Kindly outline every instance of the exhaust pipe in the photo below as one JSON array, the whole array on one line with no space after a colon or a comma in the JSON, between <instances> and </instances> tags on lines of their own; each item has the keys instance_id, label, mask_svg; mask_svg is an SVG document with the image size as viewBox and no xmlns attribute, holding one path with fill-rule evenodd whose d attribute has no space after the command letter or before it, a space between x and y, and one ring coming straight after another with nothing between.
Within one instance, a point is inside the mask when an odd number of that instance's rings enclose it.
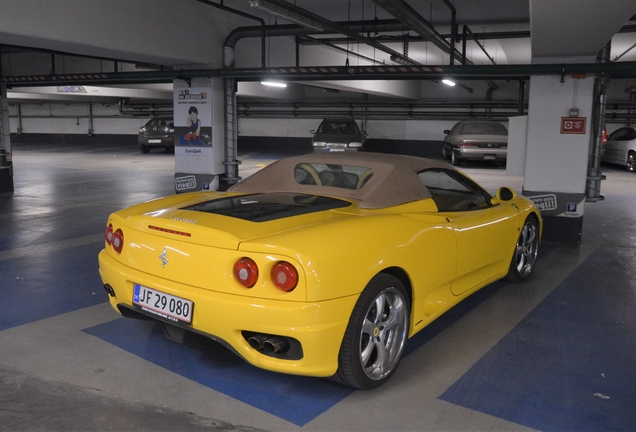
<instances>
[{"instance_id":1,"label":"exhaust pipe","mask_svg":"<svg viewBox=\"0 0 636 432\"><path fill-rule=\"evenodd\" d=\"M263 349L263 344L269 337L269 336L262 334L256 334L254 335L249 337L247 341L250 346L254 349L259 350Z\"/></svg>"},{"instance_id":2,"label":"exhaust pipe","mask_svg":"<svg viewBox=\"0 0 636 432\"><path fill-rule=\"evenodd\" d=\"M256 350L260 354L281 359L294 360L299 360L303 358L303 350L301 344L297 339L287 336L267 334L244 330L241 333L244 339L252 349Z\"/></svg>"},{"instance_id":3,"label":"exhaust pipe","mask_svg":"<svg viewBox=\"0 0 636 432\"><path fill-rule=\"evenodd\" d=\"M282 352L286 352L289 348L289 344L285 338L275 336L269 338L262 342L262 348L266 353L271 354Z\"/></svg>"},{"instance_id":4,"label":"exhaust pipe","mask_svg":"<svg viewBox=\"0 0 636 432\"><path fill-rule=\"evenodd\" d=\"M104 288L107 293L110 297L115 297L115 292L113 288L108 284L104 284Z\"/></svg>"}]
</instances>

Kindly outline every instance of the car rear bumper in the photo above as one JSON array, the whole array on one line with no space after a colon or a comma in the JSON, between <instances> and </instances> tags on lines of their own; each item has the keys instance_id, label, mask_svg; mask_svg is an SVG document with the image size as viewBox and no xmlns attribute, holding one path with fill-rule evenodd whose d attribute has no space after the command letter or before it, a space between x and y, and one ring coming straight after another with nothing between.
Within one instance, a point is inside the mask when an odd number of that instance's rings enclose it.
<instances>
[{"instance_id":1,"label":"car rear bumper","mask_svg":"<svg viewBox=\"0 0 636 432\"><path fill-rule=\"evenodd\" d=\"M133 288L135 283L169 294L190 300L194 303L191 327L180 323L180 327L205 335L224 344L248 362L260 368L284 373L324 377L332 376L337 370L340 345L357 297L353 296L319 302L305 302L264 299L211 291L168 280L124 266L103 250L99 255L99 270L103 283L110 287L109 298L112 307L121 313L121 308L135 309L143 313L132 304ZM272 357L252 348L244 336L245 332L279 336L296 339L302 347L302 358L294 360ZM148 316L159 321L163 320L153 315Z\"/></svg>"},{"instance_id":2,"label":"car rear bumper","mask_svg":"<svg viewBox=\"0 0 636 432\"><path fill-rule=\"evenodd\" d=\"M331 146L313 146L313 151L318 153L341 152L355 152L362 151L362 147L348 147L345 145L335 145Z\"/></svg>"},{"instance_id":3,"label":"car rear bumper","mask_svg":"<svg viewBox=\"0 0 636 432\"><path fill-rule=\"evenodd\" d=\"M148 147L174 147L174 136L170 135L171 136L144 136L140 135L138 138L138 144Z\"/></svg>"},{"instance_id":4,"label":"car rear bumper","mask_svg":"<svg viewBox=\"0 0 636 432\"><path fill-rule=\"evenodd\" d=\"M490 160L505 161L507 158L507 149L496 149L486 148L460 147L454 150L459 151L461 159L474 160Z\"/></svg>"}]
</instances>

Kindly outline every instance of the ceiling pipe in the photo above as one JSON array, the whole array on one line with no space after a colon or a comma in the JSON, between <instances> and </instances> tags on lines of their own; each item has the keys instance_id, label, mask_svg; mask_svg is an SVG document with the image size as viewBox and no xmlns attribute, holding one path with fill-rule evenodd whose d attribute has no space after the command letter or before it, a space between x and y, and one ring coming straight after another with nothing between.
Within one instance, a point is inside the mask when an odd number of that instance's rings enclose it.
<instances>
[{"instance_id":1,"label":"ceiling pipe","mask_svg":"<svg viewBox=\"0 0 636 432\"><path fill-rule=\"evenodd\" d=\"M635 109L636 105L634 105L634 102L636 102L636 87L632 86L624 90L625 93L630 93L630 103L629 114L632 115L635 113ZM628 126L633 126L633 122L629 122Z\"/></svg>"},{"instance_id":2,"label":"ceiling pipe","mask_svg":"<svg viewBox=\"0 0 636 432\"><path fill-rule=\"evenodd\" d=\"M393 19L388 19L384 20L371 20L344 22L336 22L336 24L346 26L350 29L359 33L372 32L399 32L409 30L404 24L397 20ZM294 24L280 24L276 25L270 25L266 26L266 36L300 36L330 33L328 32L319 32ZM235 28L227 37L225 41L225 46L234 48L239 41L244 38L257 37L259 36L260 27L249 26Z\"/></svg>"},{"instance_id":3,"label":"ceiling pipe","mask_svg":"<svg viewBox=\"0 0 636 432\"><path fill-rule=\"evenodd\" d=\"M290 12L301 16L307 19L320 24L325 28L324 32L340 33L348 36L356 40L361 43L368 45L386 53L391 56L395 56L413 65L421 65L421 64L382 44L357 32L351 30L348 26L342 25L324 18L307 10L297 6L284 0L268 0L268 2Z\"/></svg>"},{"instance_id":4,"label":"ceiling pipe","mask_svg":"<svg viewBox=\"0 0 636 432\"><path fill-rule=\"evenodd\" d=\"M410 29L416 32L427 40L430 41L444 52L450 53L450 45L434 28L430 23L426 20L412 7L402 0L374 0L372 1L403 23Z\"/></svg>"},{"instance_id":5,"label":"ceiling pipe","mask_svg":"<svg viewBox=\"0 0 636 432\"><path fill-rule=\"evenodd\" d=\"M519 31L517 32L490 32L474 33L477 38L482 40L503 39L511 39L530 38L530 31ZM428 40L419 35L408 35L382 35L371 38L379 42L388 43L403 43L406 38L412 43L425 42ZM314 38L317 40L327 42L334 45L351 43L352 39L341 37L328 37L324 38ZM322 42L312 42L311 40L307 40L302 36L300 36L300 42L304 45L314 45ZM442 37L448 38L452 37L452 35L446 34Z\"/></svg>"},{"instance_id":6,"label":"ceiling pipe","mask_svg":"<svg viewBox=\"0 0 636 432\"><path fill-rule=\"evenodd\" d=\"M266 11L268 14L280 17L284 20L300 25L304 27L319 31L323 31L324 27L318 22L310 19L303 15L293 12L288 8L279 6L267 0L249 0L250 7Z\"/></svg>"},{"instance_id":7,"label":"ceiling pipe","mask_svg":"<svg viewBox=\"0 0 636 432\"><path fill-rule=\"evenodd\" d=\"M346 25L352 31L361 33L374 31L391 32L398 32L407 30L405 26L397 20L380 20L376 21L366 21L340 22L336 24L341 25ZM235 28L227 37L224 44L225 56L225 67L234 67L234 54L236 45L242 38L251 38L260 36L261 27L248 26ZM297 36L305 37L312 35L326 33L320 32L294 24L265 26L265 37L272 37ZM321 39L316 39L312 42L311 40L304 41L308 44L319 44L323 43ZM303 44L303 39L299 41ZM325 42L330 43L330 41Z\"/></svg>"},{"instance_id":8,"label":"ceiling pipe","mask_svg":"<svg viewBox=\"0 0 636 432\"><path fill-rule=\"evenodd\" d=\"M319 118L339 112L348 113L355 110L372 114L374 118L383 113L403 114L406 120L409 112L416 113L416 118L420 119L432 109L433 114L453 112L458 113L481 112L490 108L490 114L514 116L518 101L468 102L447 101L429 102L412 102L350 101L280 101L242 100L236 104L242 115L246 112L254 117L274 116L304 117ZM171 115L173 111L171 102L160 103L153 102L130 101L123 99L118 102L120 115L93 115L94 118L117 118L152 117L158 115ZM627 123L636 121L636 113L632 108L636 108L636 100L632 102L626 101L609 101L605 104L609 107L605 114L605 123ZM20 110L21 104L28 104L33 102L16 102L10 99L9 105L16 108L17 114L9 117L17 119L19 124L21 117L28 118L50 118L50 115L28 116L22 116ZM54 100L45 102L49 104L72 105L86 105L85 101L59 101ZM524 101L523 105L518 106L517 115L523 115L528 103ZM77 118L77 115L66 115L59 118ZM622 109L626 112L617 112ZM456 111L446 111L452 109Z\"/></svg>"},{"instance_id":9,"label":"ceiling pipe","mask_svg":"<svg viewBox=\"0 0 636 432\"><path fill-rule=\"evenodd\" d=\"M432 24L425 19L414 9L403 0L374 0L372 1L416 32L425 39L430 41L444 52L450 55L452 60L451 66L454 66L455 54L456 51L454 45L449 44L445 38L439 33L435 29ZM444 0L447 5L451 10L452 16L451 40L454 41L453 35L456 30L455 15L455 10L448 0ZM487 80L487 85L495 91L499 88L494 82ZM472 62L466 61L464 55L464 63L472 64Z\"/></svg>"},{"instance_id":10,"label":"ceiling pipe","mask_svg":"<svg viewBox=\"0 0 636 432\"><path fill-rule=\"evenodd\" d=\"M524 80L519 80L518 89L518 108L517 115L520 116L524 115L525 101L525 85L526 81Z\"/></svg>"},{"instance_id":11,"label":"ceiling pipe","mask_svg":"<svg viewBox=\"0 0 636 432\"><path fill-rule=\"evenodd\" d=\"M602 73L596 76L594 86L594 96L591 120L591 132L588 155L588 164L586 184L586 202L595 202L605 199L600 193L601 185L601 181L605 179L600 170L600 166L602 150L602 137L605 126L605 110L607 98L607 77ZM597 56L597 62L602 63L609 63L611 48L611 39L599 52Z\"/></svg>"},{"instance_id":12,"label":"ceiling pipe","mask_svg":"<svg viewBox=\"0 0 636 432\"><path fill-rule=\"evenodd\" d=\"M463 40L462 48L462 52L461 65L465 65L467 60L466 57L466 50L467 34L470 35L473 40L481 49L492 63L496 64L495 60L491 57L484 47L479 41L473 32L469 28L466 24L463 27L463 33L462 42Z\"/></svg>"},{"instance_id":13,"label":"ceiling pipe","mask_svg":"<svg viewBox=\"0 0 636 432\"><path fill-rule=\"evenodd\" d=\"M455 58L455 45L457 37L456 11L454 7L449 0L444 0L444 2L451 11L451 32L450 41L451 39L450 46L450 59L449 64L454 66Z\"/></svg>"},{"instance_id":14,"label":"ceiling pipe","mask_svg":"<svg viewBox=\"0 0 636 432\"><path fill-rule=\"evenodd\" d=\"M336 46L327 42L324 42L319 39L315 39L310 36L304 36L303 38L306 40L313 40L325 46L327 46L338 51L343 52L347 54L370 61L375 64L376 63L384 63L375 59L358 53L353 51ZM299 61L297 61L295 65L299 66ZM298 54L297 57L298 60Z\"/></svg>"},{"instance_id":15,"label":"ceiling pipe","mask_svg":"<svg viewBox=\"0 0 636 432\"><path fill-rule=\"evenodd\" d=\"M486 102L468 101L464 102L452 101L392 101L388 102L380 101L356 100L327 101L294 100L284 101L266 101L259 99L243 99L237 104L241 107L246 108L283 108L292 107L300 109L313 108L350 108L354 107L361 108L379 108L383 109L388 108L417 109L441 109L464 108L469 106L473 108L494 109L515 109L519 103L513 100L507 101L492 101Z\"/></svg>"},{"instance_id":16,"label":"ceiling pipe","mask_svg":"<svg viewBox=\"0 0 636 432\"><path fill-rule=\"evenodd\" d=\"M261 47L261 64L263 68L266 67L265 40L265 22L262 18L246 13L242 11L227 7L222 4L218 4L208 0L195 0L206 5L214 7L218 9L238 15L249 19L254 20L260 23ZM231 63L233 64L234 61L232 57ZM224 63L229 60L224 59ZM224 58L226 53L224 51Z\"/></svg>"},{"instance_id":17,"label":"ceiling pipe","mask_svg":"<svg viewBox=\"0 0 636 432\"><path fill-rule=\"evenodd\" d=\"M362 111L356 112L351 110L333 111L311 111L303 112L291 109L284 112L276 112L264 111L260 112L241 109L238 110L239 118L287 118L320 119L330 115L352 116L355 118L381 120L453 120L475 118L487 118L500 121L508 121L509 117L515 116L515 110L493 113L470 111L471 110L462 111L434 112L419 112L404 110L399 112L391 111L374 112L372 111Z\"/></svg>"}]
</instances>

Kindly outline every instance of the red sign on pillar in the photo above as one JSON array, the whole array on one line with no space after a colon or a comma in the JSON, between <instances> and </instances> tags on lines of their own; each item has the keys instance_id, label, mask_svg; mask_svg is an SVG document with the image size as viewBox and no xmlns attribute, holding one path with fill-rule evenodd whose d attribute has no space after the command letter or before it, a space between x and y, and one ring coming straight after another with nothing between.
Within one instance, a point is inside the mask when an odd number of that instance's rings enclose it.
<instances>
[{"instance_id":1,"label":"red sign on pillar","mask_svg":"<svg viewBox=\"0 0 636 432\"><path fill-rule=\"evenodd\" d=\"M586 117L561 117L561 134L585 134L586 130Z\"/></svg>"}]
</instances>

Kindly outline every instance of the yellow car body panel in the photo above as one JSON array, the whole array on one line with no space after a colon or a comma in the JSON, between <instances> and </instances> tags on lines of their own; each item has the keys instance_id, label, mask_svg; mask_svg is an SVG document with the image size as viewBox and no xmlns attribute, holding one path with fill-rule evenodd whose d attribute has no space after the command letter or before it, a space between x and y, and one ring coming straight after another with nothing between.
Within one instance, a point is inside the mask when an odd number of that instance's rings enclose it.
<instances>
[{"instance_id":1,"label":"yellow car body panel","mask_svg":"<svg viewBox=\"0 0 636 432\"><path fill-rule=\"evenodd\" d=\"M191 324L179 326L222 342L253 365L277 372L325 377L333 375L338 368L338 354L354 307L361 293L374 276L384 272L398 277L408 290L411 305L409 335L413 335L471 293L507 274L519 235L527 218L533 214L541 229L541 217L530 200L516 195L510 200L492 199L493 205L484 209L460 212L439 212L431 197L385 208L363 208L355 199L347 199L347 205L338 208L256 222L239 218L188 209L192 205L226 197L241 197L241 194L211 192L178 195L137 205L112 214L106 224L124 233L123 253L117 253L108 243L99 255L100 276L111 290L110 303L115 310L140 310L132 304L134 284L192 301L194 305ZM302 348L302 358L291 359L268 356L249 345L243 332L282 336L296 339ZM292 292L285 292L275 286L269 274L276 263L283 261L293 264L298 273L298 285ZM244 256L254 260L259 270L259 279L252 288L242 287L234 273L234 264Z\"/></svg>"},{"instance_id":2,"label":"yellow car body panel","mask_svg":"<svg viewBox=\"0 0 636 432\"><path fill-rule=\"evenodd\" d=\"M337 368L338 342L342 339L349 315L358 296L352 296L321 302L299 302L261 298L247 298L243 296L212 291L178 283L122 266L104 249L99 255L100 275L103 280L113 287L116 295L110 298L111 306L120 312L119 305L132 305L133 284L138 283L172 295L188 299L194 302L193 316L191 329L223 343L244 359L258 367L279 372L325 377L333 375ZM243 330L292 337L300 341L303 349L303 358L299 360L283 360L263 355L251 347L242 335Z\"/></svg>"}]
</instances>

